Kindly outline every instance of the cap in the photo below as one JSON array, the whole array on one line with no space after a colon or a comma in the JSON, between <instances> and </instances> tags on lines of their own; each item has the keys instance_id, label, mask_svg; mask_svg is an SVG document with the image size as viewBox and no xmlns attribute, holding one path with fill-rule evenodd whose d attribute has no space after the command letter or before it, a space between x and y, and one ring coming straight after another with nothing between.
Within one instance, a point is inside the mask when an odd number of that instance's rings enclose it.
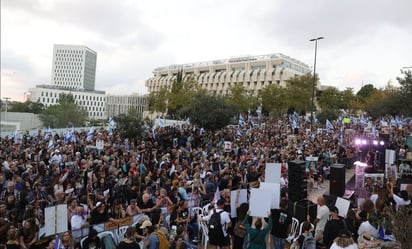
<instances>
[{"instance_id":1,"label":"cap","mask_svg":"<svg viewBox=\"0 0 412 249\"><path fill-rule=\"evenodd\" d=\"M339 213L339 211L337 207L336 206L332 206L329 208L330 212Z\"/></svg>"},{"instance_id":2,"label":"cap","mask_svg":"<svg viewBox=\"0 0 412 249\"><path fill-rule=\"evenodd\" d=\"M140 227L142 229L152 226L152 225L151 221L147 220L145 220Z\"/></svg>"},{"instance_id":3,"label":"cap","mask_svg":"<svg viewBox=\"0 0 412 249\"><path fill-rule=\"evenodd\" d=\"M96 207L100 207L100 206L104 205L104 203L99 201L98 203L97 201Z\"/></svg>"}]
</instances>

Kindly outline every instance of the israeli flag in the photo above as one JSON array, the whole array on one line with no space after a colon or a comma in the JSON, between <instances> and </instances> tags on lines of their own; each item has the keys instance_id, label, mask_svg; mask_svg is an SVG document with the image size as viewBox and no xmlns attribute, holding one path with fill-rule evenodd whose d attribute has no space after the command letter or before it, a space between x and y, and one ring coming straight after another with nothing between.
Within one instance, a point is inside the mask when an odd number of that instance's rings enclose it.
<instances>
[{"instance_id":1,"label":"israeli flag","mask_svg":"<svg viewBox=\"0 0 412 249\"><path fill-rule=\"evenodd\" d=\"M61 242L60 237L57 235L56 235L54 248L52 249L60 249L62 245Z\"/></svg>"},{"instance_id":2,"label":"israeli flag","mask_svg":"<svg viewBox=\"0 0 412 249\"><path fill-rule=\"evenodd\" d=\"M298 124L297 124L296 120L293 120L293 124L292 125L293 129L299 128Z\"/></svg>"},{"instance_id":3,"label":"israeli flag","mask_svg":"<svg viewBox=\"0 0 412 249\"><path fill-rule=\"evenodd\" d=\"M165 127L165 120L163 119L159 119L159 127Z\"/></svg>"},{"instance_id":4,"label":"israeli flag","mask_svg":"<svg viewBox=\"0 0 412 249\"><path fill-rule=\"evenodd\" d=\"M239 116L239 125L241 126L245 126L246 124L242 115L240 113Z\"/></svg>"},{"instance_id":5,"label":"israeli flag","mask_svg":"<svg viewBox=\"0 0 412 249\"><path fill-rule=\"evenodd\" d=\"M333 129L334 128L331 122L327 119L326 122L326 130L329 131Z\"/></svg>"},{"instance_id":6,"label":"israeli flag","mask_svg":"<svg viewBox=\"0 0 412 249\"><path fill-rule=\"evenodd\" d=\"M342 125L340 129L340 142L342 146L344 143L344 126Z\"/></svg>"},{"instance_id":7,"label":"israeli flag","mask_svg":"<svg viewBox=\"0 0 412 249\"><path fill-rule=\"evenodd\" d=\"M49 151L54 148L55 145L53 139L51 139L50 141L49 139L48 151Z\"/></svg>"},{"instance_id":8,"label":"israeli flag","mask_svg":"<svg viewBox=\"0 0 412 249\"><path fill-rule=\"evenodd\" d=\"M14 130L16 131L13 133L14 144L20 144L21 142L21 136L19 131L18 130Z\"/></svg>"},{"instance_id":9,"label":"israeli flag","mask_svg":"<svg viewBox=\"0 0 412 249\"><path fill-rule=\"evenodd\" d=\"M236 139L241 139L242 137L242 133L240 129L237 129L236 134Z\"/></svg>"},{"instance_id":10,"label":"israeli flag","mask_svg":"<svg viewBox=\"0 0 412 249\"><path fill-rule=\"evenodd\" d=\"M45 139L46 141L49 140L52 135L52 133L50 127L50 125L47 130L45 132Z\"/></svg>"},{"instance_id":11,"label":"israeli flag","mask_svg":"<svg viewBox=\"0 0 412 249\"><path fill-rule=\"evenodd\" d=\"M109 125L108 129L109 133L109 135L112 135L114 130L116 127L116 123L113 118L114 117L110 117L108 121Z\"/></svg>"},{"instance_id":12,"label":"israeli flag","mask_svg":"<svg viewBox=\"0 0 412 249\"><path fill-rule=\"evenodd\" d=\"M377 132L375 124L372 128L372 133L374 138L378 137L377 136Z\"/></svg>"},{"instance_id":13,"label":"israeli flag","mask_svg":"<svg viewBox=\"0 0 412 249\"><path fill-rule=\"evenodd\" d=\"M92 126L87 134L86 141L90 141L93 137L94 136L95 128L96 127Z\"/></svg>"},{"instance_id":14,"label":"israeli flag","mask_svg":"<svg viewBox=\"0 0 412 249\"><path fill-rule=\"evenodd\" d=\"M202 135L205 131L203 127L202 127L199 132L200 135Z\"/></svg>"}]
</instances>

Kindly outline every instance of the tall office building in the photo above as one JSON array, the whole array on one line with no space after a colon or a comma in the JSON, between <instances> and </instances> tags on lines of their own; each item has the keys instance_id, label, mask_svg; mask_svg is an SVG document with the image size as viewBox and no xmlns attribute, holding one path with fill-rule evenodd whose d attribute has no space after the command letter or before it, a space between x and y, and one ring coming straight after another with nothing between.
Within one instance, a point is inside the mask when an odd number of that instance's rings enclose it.
<instances>
[{"instance_id":1,"label":"tall office building","mask_svg":"<svg viewBox=\"0 0 412 249\"><path fill-rule=\"evenodd\" d=\"M254 56L249 56L227 59L168 66L156 68L153 72L153 76L145 82L149 92L157 92L163 87L170 88L172 84L176 79L178 70L182 70L183 76L183 81L191 77L203 88L215 94L227 94L232 86L241 84L247 90L257 93L266 86L274 84L285 87L287 80L295 76L306 74L311 71L307 65L297 60L283 54L278 53L273 54Z\"/></svg>"},{"instance_id":2,"label":"tall office building","mask_svg":"<svg viewBox=\"0 0 412 249\"><path fill-rule=\"evenodd\" d=\"M52 79L52 85L68 89L77 90L88 90L92 91L95 90L95 83L96 67L97 53L86 46L72 45L54 45L53 55L52 74L51 81Z\"/></svg>"}]
</instances>

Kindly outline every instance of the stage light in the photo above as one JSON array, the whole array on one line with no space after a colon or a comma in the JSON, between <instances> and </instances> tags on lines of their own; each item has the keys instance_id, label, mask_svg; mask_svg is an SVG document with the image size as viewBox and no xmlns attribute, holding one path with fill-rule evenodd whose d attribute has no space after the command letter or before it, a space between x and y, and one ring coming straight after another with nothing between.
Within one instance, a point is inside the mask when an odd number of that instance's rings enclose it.
<instances>
[{"instance_id":1,"label":"stage light","mask_svg":"<svg viewBox=\"0 0 412 249\"><path fill-rule=\"evenodd\" d=\"M383 146L384 146L385 142L384 141L380 141L380 145Z\"/></svg>"},{"instance_id":2,"label":"stage light","mask_svg":"<svg viewBox=\"0 0 412 249\"><path fill-rule=\"evenodd\" d=\"M360 145L361 144L361 140L359 139L355 139L355 143L356 145Z\"/></svg>"},{"instance_id":3,"label":"stage light","mask_svg":"<svg viewBox=\"0 0 412 249\"><path fill-rule=\"evenodd\" d=\"M377 140L373 140L373 145L377 146L378 145L378 141Z\"/></svg>"},{"instance_id":4,"label":"stage light","mask_svg":"<svg viewBox=\"0 0 412 249\"><path fill-rule=\"evenodd\" d=\"M355 161L357 162L354 162L355 167L356 166L367 167L367 164L359 161Z\"/></svg>"},{"instance_id":5,"label":"stage light","mask_svg":"<svg viewBox=\"0 0 412 249\"><path fill-rule=\"evenodd\" d=\"M367 145L368 144L368 140L364 139L361 141L362 146L363 145Z\"/></svg>"}]
</instances>

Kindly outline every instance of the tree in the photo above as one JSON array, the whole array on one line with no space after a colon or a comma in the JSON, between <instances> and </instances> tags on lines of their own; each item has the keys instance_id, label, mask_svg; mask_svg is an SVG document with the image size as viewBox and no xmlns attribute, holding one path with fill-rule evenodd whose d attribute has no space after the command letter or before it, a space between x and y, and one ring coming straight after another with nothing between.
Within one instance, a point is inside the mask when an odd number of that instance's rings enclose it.
<instances>
[{"instance_id":1,"label":"tree","mask_svg":"<svg viewBox=\"0 0 412 249\"><path fill-rule=\"evenodd\" d=\"M365 85L358 91L356 95L361 97L363 98L367 98L373 94L373 93L377 91L377 89L371 84L367 84Z\"/></svg>"},{"instance_id":2,"label":"tree","mask_svg":"<svg viewBox=\"0 0 412 249\"><path fill-rule=\"evenodd\" d=\"M231 105L226 102L221 96L212 96L204 93L200 93L196 95L187 111L187 113L190 118L191 123L209 130L214 130L222 128L229 124L231 119L236 113L235 108Z\"/></svg>"},{"instance_id":3,"label":"tree","mask_svg":"<svg viewBox=\"0 0 412 249\"><path fill-rule=\"evenodd\" d=\"M161 87L159 91L150 93L148 98L149 106L149 111L154 112L158 112L165 113L167 109L167 105L168 91L167 87Z\"/></svg>"},{"instance_id":4,"label":"tree","mask_svg":"<svg viewBox=\"0 0 412 249\"><path fill-rule=\"evenodd\" d=\"M318 102L319 105L322 110L329 109L337 110L342 108L343 106L343 97L341 92L335 87L331 87L329 88L328 88L322 92Z\"/></svg>"},{"instance_id":5,"label":"tree","mask_svg":"<svg viewBox=\"0 0 412 249\"><path fill-rule=\"evenodd\" d=\"M38 101L36 102L32 102L28 100L25 102L15 102L8 111L11 112L22 112L38 114L42 112L44 109L44 105Z\"/></svg>"},{"instance_id":6,"label":"tree","mask_svg":"<svg viewBox=\"0 0 412 249\"><path fill-rule=\"evenodd\" d=\"M309 73L307 74L293 77L293 78L286 80L287 84L287 95L288 109L292 109L300 113L310 111L311 105L312 96L313 80L313 76Z\"/></svg>"},{"instance_id":7,"label":"tree","mask_svg":"<svg viewBox=\"0 0 412 249\"><path fill-rule=\"evenodd\" d=\"M412 116L412 108L410 108L412 105L412 71L410 70L403 70L402 73L404 74L404 78L398 77L397 78L398 83L399 81L400 87L399 91L400 89L399 95L400 99L399 100L402 104L399 111L403 114L408 116Z\"/></svg>"},{"instance_id":8,"label":"tree","mask_svg":"<svg viewBox=\"0 0 412 249\"><path fill-rule=\"evenodd\" d=\"M143 132L142 126L143 124L142 117L137 114L138 113L136 109L137 108L130 108L128 114L122 114L118 115L115 119L116 119L117 129L119 130L120 136L123 139L136 140L141 138L142 136L142 130Z\"/></svg>"},{"instance_id":9,"label":"tree","mask_svg":"<svg viewBox=\"0 0 412 249\"><path fill-rule=\"evenodd\" d=\"M251 94L247 92L243 85L238 84L231 87L226 99L229 103L233 104L238 111L242 113L245 113L249 111L251 107L252 102L251 99Z\"/></svg>"},{"instance_id":10,"label":"tree","mask_svg":"<svg viewBox=\"0 0 412 249\"><path fill-rule=\"evenodd\" d=\"M287 92L286 88L281 87L277 85L270 85L261 90L260 99L262 100L262 104L263 112L269 114L269 113L277 115L280 115L287 112L288 107Z\"/></svg>"},{"instance_id":11,"label":"tree","mask_svg":"<svg viewBox=\"0 0 412 249\"><path fill-rule=\"evenodd\" d=\"M53 128L62 128L70 126L82 126L87 118L87 112L80 107L76 104L73 96L71 93L67 94L61 93L59 96L59 101L57 105L53 105L42 111L39 117L42 122L44 126L49 126Z\"/></svg>"}]
</instances>

